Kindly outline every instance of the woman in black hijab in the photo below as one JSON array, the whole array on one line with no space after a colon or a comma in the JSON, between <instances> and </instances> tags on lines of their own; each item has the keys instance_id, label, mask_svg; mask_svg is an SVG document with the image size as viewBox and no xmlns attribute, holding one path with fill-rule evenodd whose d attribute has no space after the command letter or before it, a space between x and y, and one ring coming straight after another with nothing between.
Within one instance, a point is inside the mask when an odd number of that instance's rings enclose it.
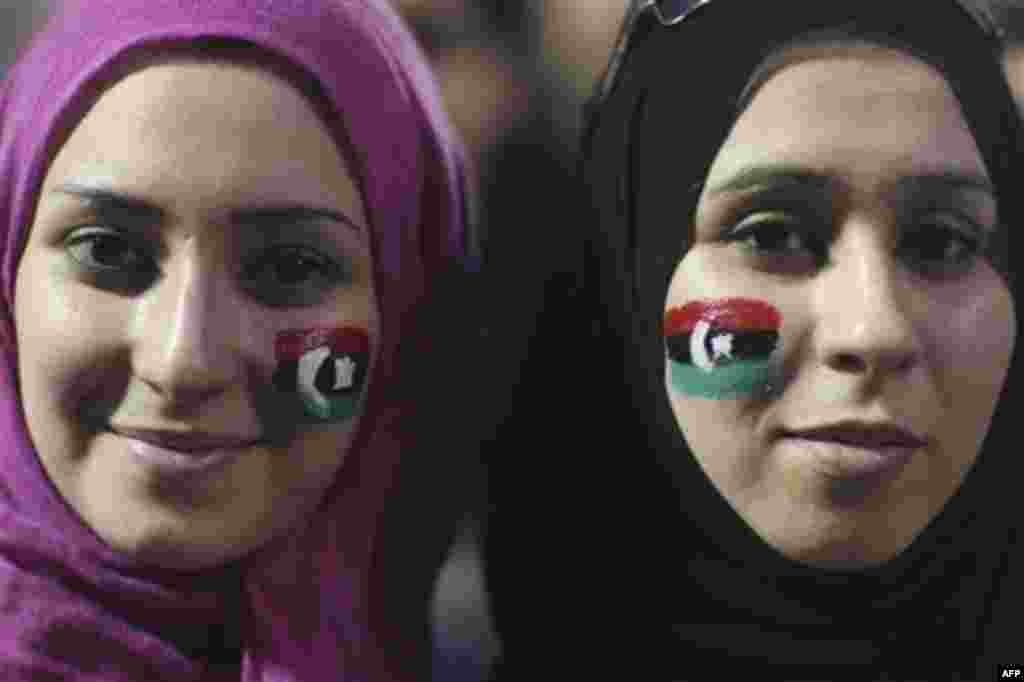
<instances>
[{"instance_id":1,"label":"woman in black hijab","mask_svg":"<svg viewBox=\"0 0 1024 682\"><path fill-rule=\"evenodd\" d=\"M631 605L613 620L645 633L634 657L639 679L710 679L731 669L766 679L996 679L997 666L1023 661L1016 541L1021 515L1015 508L1022 466L1013 440L1014 392L1020 390L1017 332L1020 298L1010 231L1021 222L1021 124L997 58L998 43L986 17L952 0L715 2L635 2L605 81L589 110L583 167L595 207L586 289L603 332L588 344L592 357L621 358L627 404L605 405L639 424L623 468L653 452L671 485L645 491L645 506L629 505L644 541L631 541L634 571L606 584L629 585Z\"/></svg>"}]
</instances>

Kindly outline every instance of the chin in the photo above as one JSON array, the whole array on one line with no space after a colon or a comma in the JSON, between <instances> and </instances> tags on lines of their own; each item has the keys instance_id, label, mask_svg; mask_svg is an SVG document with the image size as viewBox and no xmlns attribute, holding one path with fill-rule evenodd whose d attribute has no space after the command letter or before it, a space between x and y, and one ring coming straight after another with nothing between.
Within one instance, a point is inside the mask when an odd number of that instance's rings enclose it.
<instances>
[{"instance_id":1,"label":"chin","mask_svg":"<svg viewBox=\"0 0 1024 682\"><path fill-rule=\"evenodd\" d=\"M906 549L912 540L902 542L882 534L877 534L867 529L853 530L847 533L837 533L833 529L816 537L805 537L796 542L791 539L784 539L770 543L786 558L810 567L831 571L851 571L864 570L881 566L899 557Z\"/></svg>"},{"instance_id":2,"label":"chin","mask_svg":"<svg viewBox=\"0 0 1024 682\"><path fill-rule=\"evenodd\" d=\"M101 533L102 539L115 550L131 557L141 564L164 570L190 572L214 568L228 563L244 554L246 549L226 544L223 537L204 538L198 535L194 526L169 522L165 519L152 519L149 523L131 528L119 528L116 533Z\"/></svg>"},{"instance_id":3,"label":"chin","mask_svg":"<svg viewBox=\"0 0 1024 682\"><path fill-rule=\"evenodd\" d=\"M838 496L834 488L814 485L797 491L800 495L796 497L789 491L742 508L741 517L760 538L786 559L814 568L835 571L859 571L881 566L900 557L929 524L934 516L932 502L904 487L893 490L889 488L873 489L870 494Z\"/></svg>"},{"instance_id":4,"label":"chin","mask_svg":"<svg viewBox=\"0 0 1024 682\"><path fill-rule=\"evenodd\" d=\"M829 571L844 572L864 570L883 565L900 554L899 552L880 555L873 552L867 552L860 548L827 548L829 549L796 554L790 557L792 560L810 567Z\"/></svg>"}]
</instances>

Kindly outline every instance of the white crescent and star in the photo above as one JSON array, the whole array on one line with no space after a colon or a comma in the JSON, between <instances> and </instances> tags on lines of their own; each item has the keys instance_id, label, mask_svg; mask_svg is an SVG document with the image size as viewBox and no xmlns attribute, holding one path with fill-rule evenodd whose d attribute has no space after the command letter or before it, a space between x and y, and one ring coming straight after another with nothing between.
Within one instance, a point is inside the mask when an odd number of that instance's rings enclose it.
<instances>
[{"instance_id":1,"label":"white crescent and star","mask_svg":"<svg viewBox=\"0 0 1024 682\"><path fill-rule=\"evenodd\" d=\"M332 353L325 345L305 353L299 358L297 371L298 377L297 388L304 396L325 408L329 405L328 399L316 387L314 383L317 373ZM356 363L347 356L343 358L335 358L335 383L332 389L339 390L351 388L354 382Z\"/></svg>"},{"instance_id":2,"label":"white crescent and star","mask_svg":"<svg viewBox=\"0 0 1024 682\"><path fill-rule=\"evenodd\" d=\"M693 364L706 372L711 372L714 368L716 363L724 359L732 359L732 347L734 334L730 333L720 333L711 337L711 357L707 351L707 338L712 329L711 325L707 321L701 320L695 326L690 338L690 353Z\"/></svg>"}]
</instances>

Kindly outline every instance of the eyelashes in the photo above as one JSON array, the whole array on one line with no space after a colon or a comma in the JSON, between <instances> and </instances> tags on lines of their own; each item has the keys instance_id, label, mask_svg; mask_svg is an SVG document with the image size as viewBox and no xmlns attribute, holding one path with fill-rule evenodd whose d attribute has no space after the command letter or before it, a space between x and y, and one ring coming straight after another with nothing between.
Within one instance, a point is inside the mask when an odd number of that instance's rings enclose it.
<instances>
[{"instance_id":1,"label":"eyelashes","mask_svg":"<svg viewBox=\"0 0 1024 682\"><path fill-rule=\"evenodd\" d=\"M798 218L781 211L767 211L754 214L736 225L725 230L721 237L722 241L742 248L745 255L758 261L760 265L773 269L786 270L813 269L823 265L827 257L827 241L816 227L818 223Z\"/></svg>"},{"instance_id":2,"label":"eyelashes","mask_svg":"<svg viewBox=\"0 0 1024 682\"><path fill-rule=\"evenodd\" d=\"M77 232L64 241L66 250L77 263L89 269L106 272L117 271L127 271L138 272L155 269L152 259L135 241L105 230L88 228Z\"/></svg>"},{"instance_id":3,"label":"eyelashes","mask_svg":"<svg viewBox=\"0 0 1024 682\"><path fill-rule=\"evenodd\" d=\"M246 289L262 295L268 304L277 306L300 305L305 301L316 299L318 292L327 292L336 286L352 282L352 275L349 269L313 248L295 245L281 245L262 250L242 267L241 278Z\"/></svg>"},{"instance_id":4,"label":"eyelashes","mask_svg":"<svg viewBox=\"0 0 1024 682\"><path fill-rule=\"evenodd\" d=\"M829 222L818 216L808 216L785 210L765 210L751 213L737 222L728 221L718 238L720 242L738 247L757 269L784 274L812 273L828 264L830 245L836 235ZM896 250L897 257L910 268L925 276L942 278L968 273L985 250L987 231L977 225L970 219L955 212L940 212L904 220Z\"/></svg>"},{"instance_id":5,"label":"eyelashes","mask_svg":"<svg viewBox=\"0 0 1024 682\"><path fill-rule=\"evenodd\" d=\"M254 298L271 307L314 305L323 301L333 288L350 283L353 278L352 267L310 246L298 244L277 244L247 254L237 271L240 286ZM95 285L101 288L142 291L152 284L160 274L158 260L143 240L114 229L90 227L77 230L66 237L63 244L66 253L83 274L92 278Z\"/></svg>"}]
</instances>

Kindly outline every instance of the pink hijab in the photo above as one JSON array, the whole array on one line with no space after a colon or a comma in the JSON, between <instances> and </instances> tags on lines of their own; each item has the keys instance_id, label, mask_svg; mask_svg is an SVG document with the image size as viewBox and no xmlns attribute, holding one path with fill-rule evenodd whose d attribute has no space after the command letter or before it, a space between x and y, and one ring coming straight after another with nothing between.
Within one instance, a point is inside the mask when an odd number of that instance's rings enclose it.
<instances>
[{"instance_id":1,"label":"pink hijab","mask_svg":"<svg viewBox=\"0 0 1024 682\"><path fill-rule=\"evenodd\" d=\"M0 376L0 680L18 682L49 680L123 682L242 680L247 682L382 681L417 679L425 655L428 589L442 556L445 530L419 537L417 547L403 545L410 517L422 517L424 509L409 509L405 470L419 438L410 422L412 393L396 370L401 358L423 351L429 335L416 325L443 276L467 267L461 156L439 102L436 87L412 38L385 0L67 0L7 74L0 91L0 218L5 235L0 242L2 372ZM351 452L315 514L295 532L237 563L199 576L147 570L107 547L64 502L43 471L28 435L16 382L17 353L12 316L15 275L40 186L52 157L48 147L70 116L83 116L82 96L126 51L159 43L182 43L205 38L242 39L297 66L317 80L345 126L335 139L347 139L368 216L381 321L377 368L367 394L366 412ZM211 664L201 647L221 630L229 633L242 658L218 665Z\"/></svg>"}]
</instances>

